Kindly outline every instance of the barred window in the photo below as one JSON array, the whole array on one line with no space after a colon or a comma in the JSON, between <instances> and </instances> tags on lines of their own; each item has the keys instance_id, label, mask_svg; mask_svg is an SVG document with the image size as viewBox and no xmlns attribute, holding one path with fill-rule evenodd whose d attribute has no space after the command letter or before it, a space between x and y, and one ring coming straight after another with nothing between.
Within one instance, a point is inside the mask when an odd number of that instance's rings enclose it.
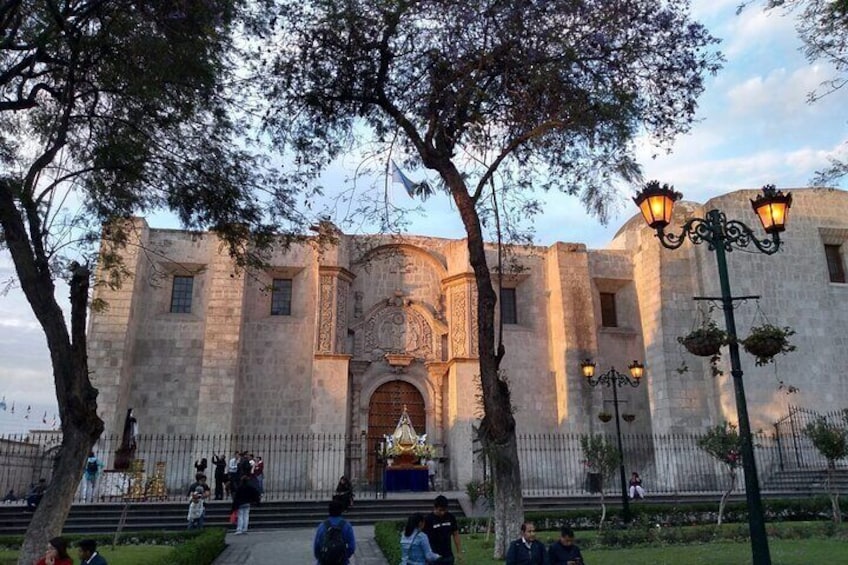
<instances>
[{"instance_id":1,"label":"barred window","mask_svg":"<svg viewBox=\"0 0 848 565\"><path fill-rule=\"evenodd\" d=\"M191 313L192 297L194 276L174 276L173 280L170 313Z\"/></svg>"},{"instance_id":2,"label":"barred window","mask_svg":"<svg viewBox=\"0 0 848 565\"><path fill-rule=\"evenodd\" d=\"M615 293L607 293L601 292L600 295L601 317L602 327L618 327L615 297Z\"/></svg>"},{"instance_id":3,"label":"barred window","mask_svg":"<svg viewBox=\"0 0 848 565\"><path fill-rule=\"evenodd\" d=\"M501 288L500 293L500 310L501 318L504 324L518 324L517 315L516 290L515 288Z\"/></svg>"},{"instance_id":4,"label":"barred window","mask_svg":"<svg viewBox=\"0 0 848 565\"><path fill-rule=\"evenodd\" d=\"M272 284L271 305L271 315L283 315L287 316L291 315L292 283L292 279L274 279Z\"/></svg>"},{"instance_id":5,"label":"barred window","mask_svg":"<svg viewBox=\"0 0 848 565\"><path fill-rule=\"evenodd\" d=\"M846 281L843 259L841 252L841 245L824 244L830 282L841 283L845 283Z\"/></svg>"}]
</instances>

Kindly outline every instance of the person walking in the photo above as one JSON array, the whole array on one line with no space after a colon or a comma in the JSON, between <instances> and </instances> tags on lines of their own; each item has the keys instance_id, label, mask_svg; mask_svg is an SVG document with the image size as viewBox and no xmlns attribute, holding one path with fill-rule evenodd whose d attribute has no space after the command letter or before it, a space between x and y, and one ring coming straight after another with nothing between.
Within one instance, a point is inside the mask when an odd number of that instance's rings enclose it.
<instances>
[{"instance_id":1,"label":"person walking","mask_svg":"<svg viewBox=\"0 0 848 565\"><path fill-rule=\"evenodd\" d=\"M574 532L570 527L563 526L560 531L560 539L551 543L548 549L548 565L584 565L583 558L579 547L574 544Z\"/></svg>"},{"instance_id":2,"label":"person walking","mask_svg":"<svg viewBox=\"0 0 848 565\"><path fill-rule=\"evenodd\" d=\"M104 557L100 555L97 549L96 541L92 539L84 539L79 541L77 545L80 559L81 565L108 565Z\"/></svg>"},{"instance_id":3,"label":"person walking","mask_svg":"<svg viewBox=\"0 0 848 565\"><path fill-rule=\"evenodd\" d=\"M432 550L427 534L424 531L425 519L422 513L416 513L409 517L400 541L401 550L402 554L401 565L425 565L428 563L442 563L441 559L441 555Z\"/></svg>"},{"instance_id":4,"label":"person walking","mask_svg":"<svg viewBox=\"0 0 848 565\"><path fill-rule=\"evenodd\" d=\"M49 540L46 553L43 557L36 561L35 565L73 565L73 561L67 551L67 543L62 537L55 537Z\"/></svg>"},{"instance_id":5,"label":"person walking","mask_svg":"<svg viewBox=\"0 0 848 565\"><path fill-rule=\"evenodd\" d=\"M437 472L437 465L436 461L432 458L428 458L426 461L426 465L428 474L429 487L431 491L436 491L435 480Z\"/></svg>"},{"instance_id":6,"label":"person walking","mask_svg":"<svg viewBox=\"0 0 848 565\"><path fill-rule=\"evenodd\" d=\"M241 477L241 481L234 494L231 510L237 511L237 525L235 535L241 535L247 533L249 525L249 517L251 505L260 503L260 496L258 492L251 483L250 477L246 475Z\"/></svg>"},{"instance_id":7,"label":"person walking","mask_svg":"<svg viewBox=\"0 0 848 565\"><path fill-rule=\"evenodd\" d=\"M104 465L95 455L94 451L90 451L86 460L83 477L83 500L86 502L93 502L95 498L95 492L100 472Z\"/></svg>"},{"instance_id":8,"label":"person walking","mask_svg":"<svg viewBox=\"0 0 848 565\"><path fill-rule=\"evenodd\" d=\"M545 561L545 546L535 538L535 524L532 522L524 522L521 527L521 537L510 544L507 552L506 565L544 565Z\"/></svg>"},{"instance_id":9,"label":"person walking","mask_svg":"<svg viewBox=\"0 0 848 565\"><path fill-rule=\"evenodd\" d=\"M348 565L356 550L356 545L353 527L341 517L343 506L339 500L333 500L329 503L328 512L328 518L317 527L313 543L313 555L319 565Z\"/></svg>"},{"instance_id":10,"label":"person walking","mask_svg":"<svg viewBox=\"0 0 848 565\"><path fill-rule=\"evenodd\" d=\"M448 511L448 501L445 496L439 495L434 500L434 511L426 516L424 530L432 547L434 552L440 555L440 564L454 564L456 559L452 550L451 539L456 547L457 556L462 556L461 540L457 521L453 514Z\"/></svg>"}]
</instances>

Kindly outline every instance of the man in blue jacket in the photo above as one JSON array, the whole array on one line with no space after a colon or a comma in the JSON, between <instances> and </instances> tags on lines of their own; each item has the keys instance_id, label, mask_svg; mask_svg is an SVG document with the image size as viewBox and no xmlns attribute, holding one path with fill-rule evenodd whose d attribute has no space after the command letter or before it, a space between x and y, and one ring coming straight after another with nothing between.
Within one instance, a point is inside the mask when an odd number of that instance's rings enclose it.
<instances>
[{"instance_id":1,"label":"man in blue jacket","mask_svg":"<svg viewBox=\"0 0 848 565\"><path fill-rule=\"evenodd\" d=\"M535 524L531 522L524 522L521 527L522 536L511 543L508 550L506 560L506 565L544 565L545 561L545 546L535 538Z\"/></svg>"},{"instance_id":2,"label":"man in blue jacket","mask_svg":"<svg viewBox=\"0 0 848 565\"><path fill-rule=\"evenodd\" d=\"M313 554L318 565L349 565L350 559L354 554L356 547L353 528L347 521L341 518L344 507L342 501L334 500L329 503L329 517L318 526L313 543Z\"/></svg>"}]
</instances>

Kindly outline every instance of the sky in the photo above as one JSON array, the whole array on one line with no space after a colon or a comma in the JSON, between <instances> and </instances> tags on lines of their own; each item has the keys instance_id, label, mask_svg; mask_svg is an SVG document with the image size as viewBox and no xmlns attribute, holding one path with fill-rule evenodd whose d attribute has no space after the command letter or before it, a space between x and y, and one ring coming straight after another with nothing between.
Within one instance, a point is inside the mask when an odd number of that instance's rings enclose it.
<instances>
[{"instance_id":1,"label":"sky","mask_svg":"<svg viewBox=\"0 0 848 565\"><path fill-rule=\"evenodd\" d=\"M737 0L696 0L693 4L693 15L723 41L720 48L726 59L725 67L714 77L709 78L697 114L699 120L690 133L676 140L672 154L651 158L654 151L648 144L640 144L638 153L646 178L671 183L688 200L702 202L721 193L773 183L782 189L807 186L816 171L826 166L830 155L848 158L848 108L842 91L831 94L812 104L807 103L808 93L834 74L832 68L822 63L809 64L801 53L793 18L750 8L736 16ZM21 292L14 289L0 296L0 434L24 432L29 429L50 427L57 410L48 354L43 334ZM628 194L622 194L606 226L586 214L577 199L558 195L549 197L543 215L536 220L536 242L545 245L558 241L581 242L592 248L602 248L611 240L618 228L636 212ZM414 218L408 229L409 233L446 237L462 237L464 233L458 216L444 196L438 195L426 202L425 213ZM0 252L0 288L14 273L8 253ZM408 198L400 185L392 185L392 200L402 206ZM150 219L151 227L175 227L166 219ZM56 293L66 304L68 288L60 283ZM337 171L325 184L340 183L345 171ZM425 171L405 171L412 180L422 180ZM847 180L838 187L848 188ZM46 413L47 425L41 423Z\"/></svg>"}]
</instances>

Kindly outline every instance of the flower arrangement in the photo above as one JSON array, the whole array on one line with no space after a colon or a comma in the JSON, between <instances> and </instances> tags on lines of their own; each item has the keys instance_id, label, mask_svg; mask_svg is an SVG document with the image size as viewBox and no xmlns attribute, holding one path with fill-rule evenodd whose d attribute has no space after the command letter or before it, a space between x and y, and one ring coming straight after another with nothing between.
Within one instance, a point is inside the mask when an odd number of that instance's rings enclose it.
<instances>
[{"instance_id":1,"label":"flower arrangement","mask_svg":"<svg viewBox=\"0 0 848 565\"><path fill-rule=\"evenodd\" d=\"M413 447L413 451L414 455L420 458L429 459L434 457L436 451L435 446L428 444L418 444Z\"/></svg>"},{"instance_id":2,"label":"flower arrangement","mask_svg":"<svg viewBox=\"0 0 848 565\"><path fill-rule=\"evenodd\" d=\"M789 327L779 327L766 323L752 328L748 337L740 341L746 351L750 354L756 356L756 365L761 366L772 362L775 356L779 354L785 354L795 350L795 346L789 343L788 338L796 333Z\"/></svg>"}]
</instances>

